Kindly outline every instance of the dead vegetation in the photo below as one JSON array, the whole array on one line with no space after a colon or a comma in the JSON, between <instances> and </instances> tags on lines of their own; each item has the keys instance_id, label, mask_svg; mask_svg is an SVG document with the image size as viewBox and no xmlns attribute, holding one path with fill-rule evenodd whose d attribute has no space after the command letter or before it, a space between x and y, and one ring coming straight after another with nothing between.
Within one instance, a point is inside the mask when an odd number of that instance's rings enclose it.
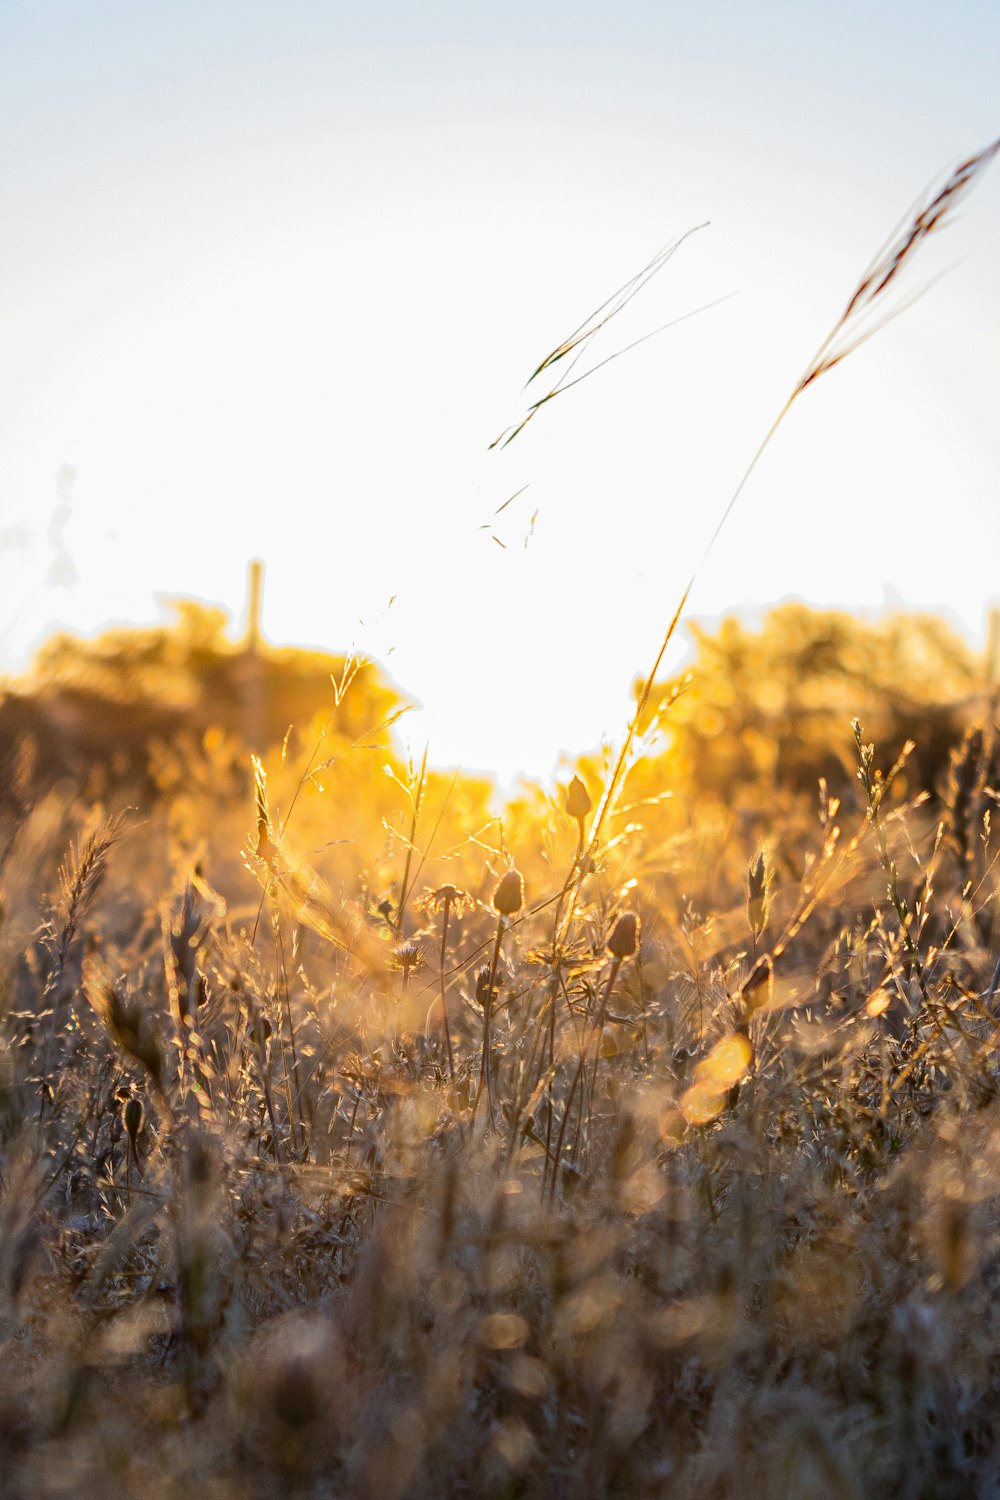
<instances>
[{"instance_id":1,"label":"dead vegetation","mask_svg":"<svg viewBox=\"0 0 1000 1500\"><path fill-rule=\"evenodd\" d=\"M845 724L834 762L854 756L854 780L810 794L755 761L708 788L700 758L682 752L704 706L729 701L720 750L755 717L722 663L733 631L704 640L673 747L637 760L599 848L589 851L597 768L586 763L556 798L530 791L499 821L460 828L477 792L418 767L390 779L364 747L346 751L367 843L312 851L331 800L287 753L258 770L256 792L220 801L205 770L133 815L110 819L64 786L38 798L12 834L4 872L3 977L0 1447L7 1495L177 1495L194 1484L218 1496L514 1494L847 1495L988 1493L996 1480L998 1030L995 705L953 740L926 801L907 744L893 766ZM742 638L758 685L780 625ZM805 717L787 728L801 758L826 726ZM848 659L867 632L842 622Z\"/></svg>"},{"instance_id":2,"label":"dead vegetation","mask_svg":"<svg viewBox=\"0 0 1000 1500\"><path fill-rule=\"evenodd\" d=\"M685 592L618 751L580 760L555 796L529 787L497 817L481 784L402 764L387 738L397 704L342 662L300 743L237 718L254 687L244 681L230 719L204 721L226 650L189 633L52 657L47 691L74 695L73 663L98 673L53 767L32 720L7 720L0 948L0 1468L4 1496L17 1497L475 1496L898 1497L993 1495L1000 1486L1000 1204L1000 919L994 815L1000 783L995 689L961 647L928 621L870 627L838 617L778 616L757 636L734 625L701 640L690 683L656 680ZM874 264L787 405L860 341L858 324L997 147L965 163ZM127 717L184 702L190 718L160 734ZM249 656L278 714L282 671L259 646ZM135 754L115 766L124 722L133 724Z\"/></svg>"}]
</instances>

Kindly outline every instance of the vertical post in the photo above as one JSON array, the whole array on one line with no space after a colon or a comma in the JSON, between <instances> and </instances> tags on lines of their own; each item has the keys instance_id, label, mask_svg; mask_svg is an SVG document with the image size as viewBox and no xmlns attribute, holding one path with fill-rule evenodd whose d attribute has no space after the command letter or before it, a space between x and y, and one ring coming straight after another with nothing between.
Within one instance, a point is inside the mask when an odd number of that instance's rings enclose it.
<instances>
[{"instance_id":1,"label":"vertical post","mask_svg":"<svg viewBox=\"0 0 1000 1500\"><path fill-rule=\"evenodd\" d=\"M246 650L255 651L259 648L262 636L262 600L264 565L262 559L256 558L251 560L248 567L247 604L247 623L245 639Z\"/></svg>"},{"instance_id":2,"label":"vertical post","mask_svg":"<svg viewBox=\"0 0 1000 1500\"><path fill-rule=\"evenodd\" d=\"M249 561L247 572L246 628L243 642L242 683L244 734L247 747L258 754L264 753L264 686L263 677L265 665L261 651L262 639L262 603L264 564L260 558Z\"/></svg>"},{"instance_id":3,"label":"vertical post","mask_svg":"<svg viewBox=\"0 0 1000 1500\"><path fill-rule=\"evenodd\" d=\"M989 609L987 624L987 638L985 658L985 665L987 684L991 689L1000 685L1000 606L994 605Z\"/></svg>"}]
</instances>

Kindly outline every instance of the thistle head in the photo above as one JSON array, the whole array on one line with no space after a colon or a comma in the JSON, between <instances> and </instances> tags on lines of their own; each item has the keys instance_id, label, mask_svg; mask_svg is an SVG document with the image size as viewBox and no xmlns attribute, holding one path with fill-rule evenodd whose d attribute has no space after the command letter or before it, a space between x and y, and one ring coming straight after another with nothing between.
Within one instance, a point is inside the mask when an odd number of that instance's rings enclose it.
<instances>
[{"instance_id":1,"label":"thistle head","mask_svg":"<svg viewBox=\"0 0 1000 1500\"><path fill-rule=\"evenodd\" d=\"M501 878L493 894L492 903L496 911L503 917L511 917L522 909L524 898L523 877L516 868L511 868Z\"/></svg>"},{"instance_id":2,"label":"thistle head","mask_svg":"<svg viewBox=\"0 0 1000 1500\"><path fill-rule=\"evenodd\" d=\"M143 1105L139 1098L133 1096L128 1098L124 1106L123 1117L125 1128L130 1141L134 1147L143 1122Z\"/></svg>"},{"instance_id":3,"label":"thistle head","mask_svg":"<svg viewBox=\"0 0 1000 1500\"><path fill-rule=\"evenodd\" d=\"M566 811L569 816L581 823L591 811L593 806L592 800L583 781L578 775L574 776L565 790Z\"/></svg>"},{"instance_id":4,"label":"thistle head","mask_svg":"<svg viewBox=\"0 0 1000 1500\"><path fill-rule=\"evenodd\" d=\"M617 919L607 941L607 949L615 959L622 960L633 956L638 949L640 933L640 923L638 915L633 912L623 912Z\"/></svg>"}]
</instances>

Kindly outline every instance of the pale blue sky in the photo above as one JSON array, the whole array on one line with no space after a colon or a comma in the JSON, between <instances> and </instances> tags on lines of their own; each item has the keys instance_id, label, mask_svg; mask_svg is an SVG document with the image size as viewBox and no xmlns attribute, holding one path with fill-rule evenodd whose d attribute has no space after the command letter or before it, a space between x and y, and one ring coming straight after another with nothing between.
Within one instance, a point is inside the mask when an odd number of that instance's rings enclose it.
<instances>
[{"instance_id":1,"label":"pale blue sky","mask_svg":"<svg viewBox=\"0 0 1000 1500\"><path fill-rule=\"evenodd\" d=\"M370 648L427 707L409 731L437 759L546 772L559 750L585 748L623 725L629 680L651 659L678 592L752 450L884 236L934 175L1000 133L1000 6L980 4L504 4L7 3L0 10L0 569L5 662L14 666L56 620L90 630L110 619L153 619L157 593L189 593L240 608L247 557L267 560L266 628L273 639ZM898 600L946 609L976 633L997 581L1000 360L1000 171L994 166L947 234L931 245L915 279L956 264L926 298L801 402L744 496L694 594L693 611L755 610L787 594L863 608ZM666 240L710 218L607 338L603 351L729 291L736 297L645 346L550 407L502 457L485 445L519 411L518 390L535 362ZM521 484L527 493L497 521L505 552L479 526ZM58 510L59 466L77 469L68 514Z\"/></svg>"}]
</instances>

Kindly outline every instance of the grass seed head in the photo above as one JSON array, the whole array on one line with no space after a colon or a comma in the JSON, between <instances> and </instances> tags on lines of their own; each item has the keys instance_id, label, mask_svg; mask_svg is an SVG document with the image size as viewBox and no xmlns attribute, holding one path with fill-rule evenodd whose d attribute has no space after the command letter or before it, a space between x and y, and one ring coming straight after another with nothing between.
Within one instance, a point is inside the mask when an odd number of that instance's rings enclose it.
<instances>
[{"instance_id":1,"label":"grass seed head","mask_svg":"<svg viewBox=\"0 0 1000 1500\"><path fill-rule=\"evenodd\" d=\"M123 987L97 975L84 981L84 994L119 1047L143 1066L160 1089L163 1085L164 1069L164 1057L160 1039L151 1018L138 998L127 994Z\"/></svg>"},{"instance_id":2,"label":"grass seed head","mask_svg":"<svg viewBox=\"0 0 1000 1500\"><path fill-rule=\"evenodd\" d=\"M766 865L764 852L761 851L748 867L747 878L747 913L749 925L755 937L758 937L766 925L768 917L769 895L769 872Z\"/></svg>"}]
</instances>

